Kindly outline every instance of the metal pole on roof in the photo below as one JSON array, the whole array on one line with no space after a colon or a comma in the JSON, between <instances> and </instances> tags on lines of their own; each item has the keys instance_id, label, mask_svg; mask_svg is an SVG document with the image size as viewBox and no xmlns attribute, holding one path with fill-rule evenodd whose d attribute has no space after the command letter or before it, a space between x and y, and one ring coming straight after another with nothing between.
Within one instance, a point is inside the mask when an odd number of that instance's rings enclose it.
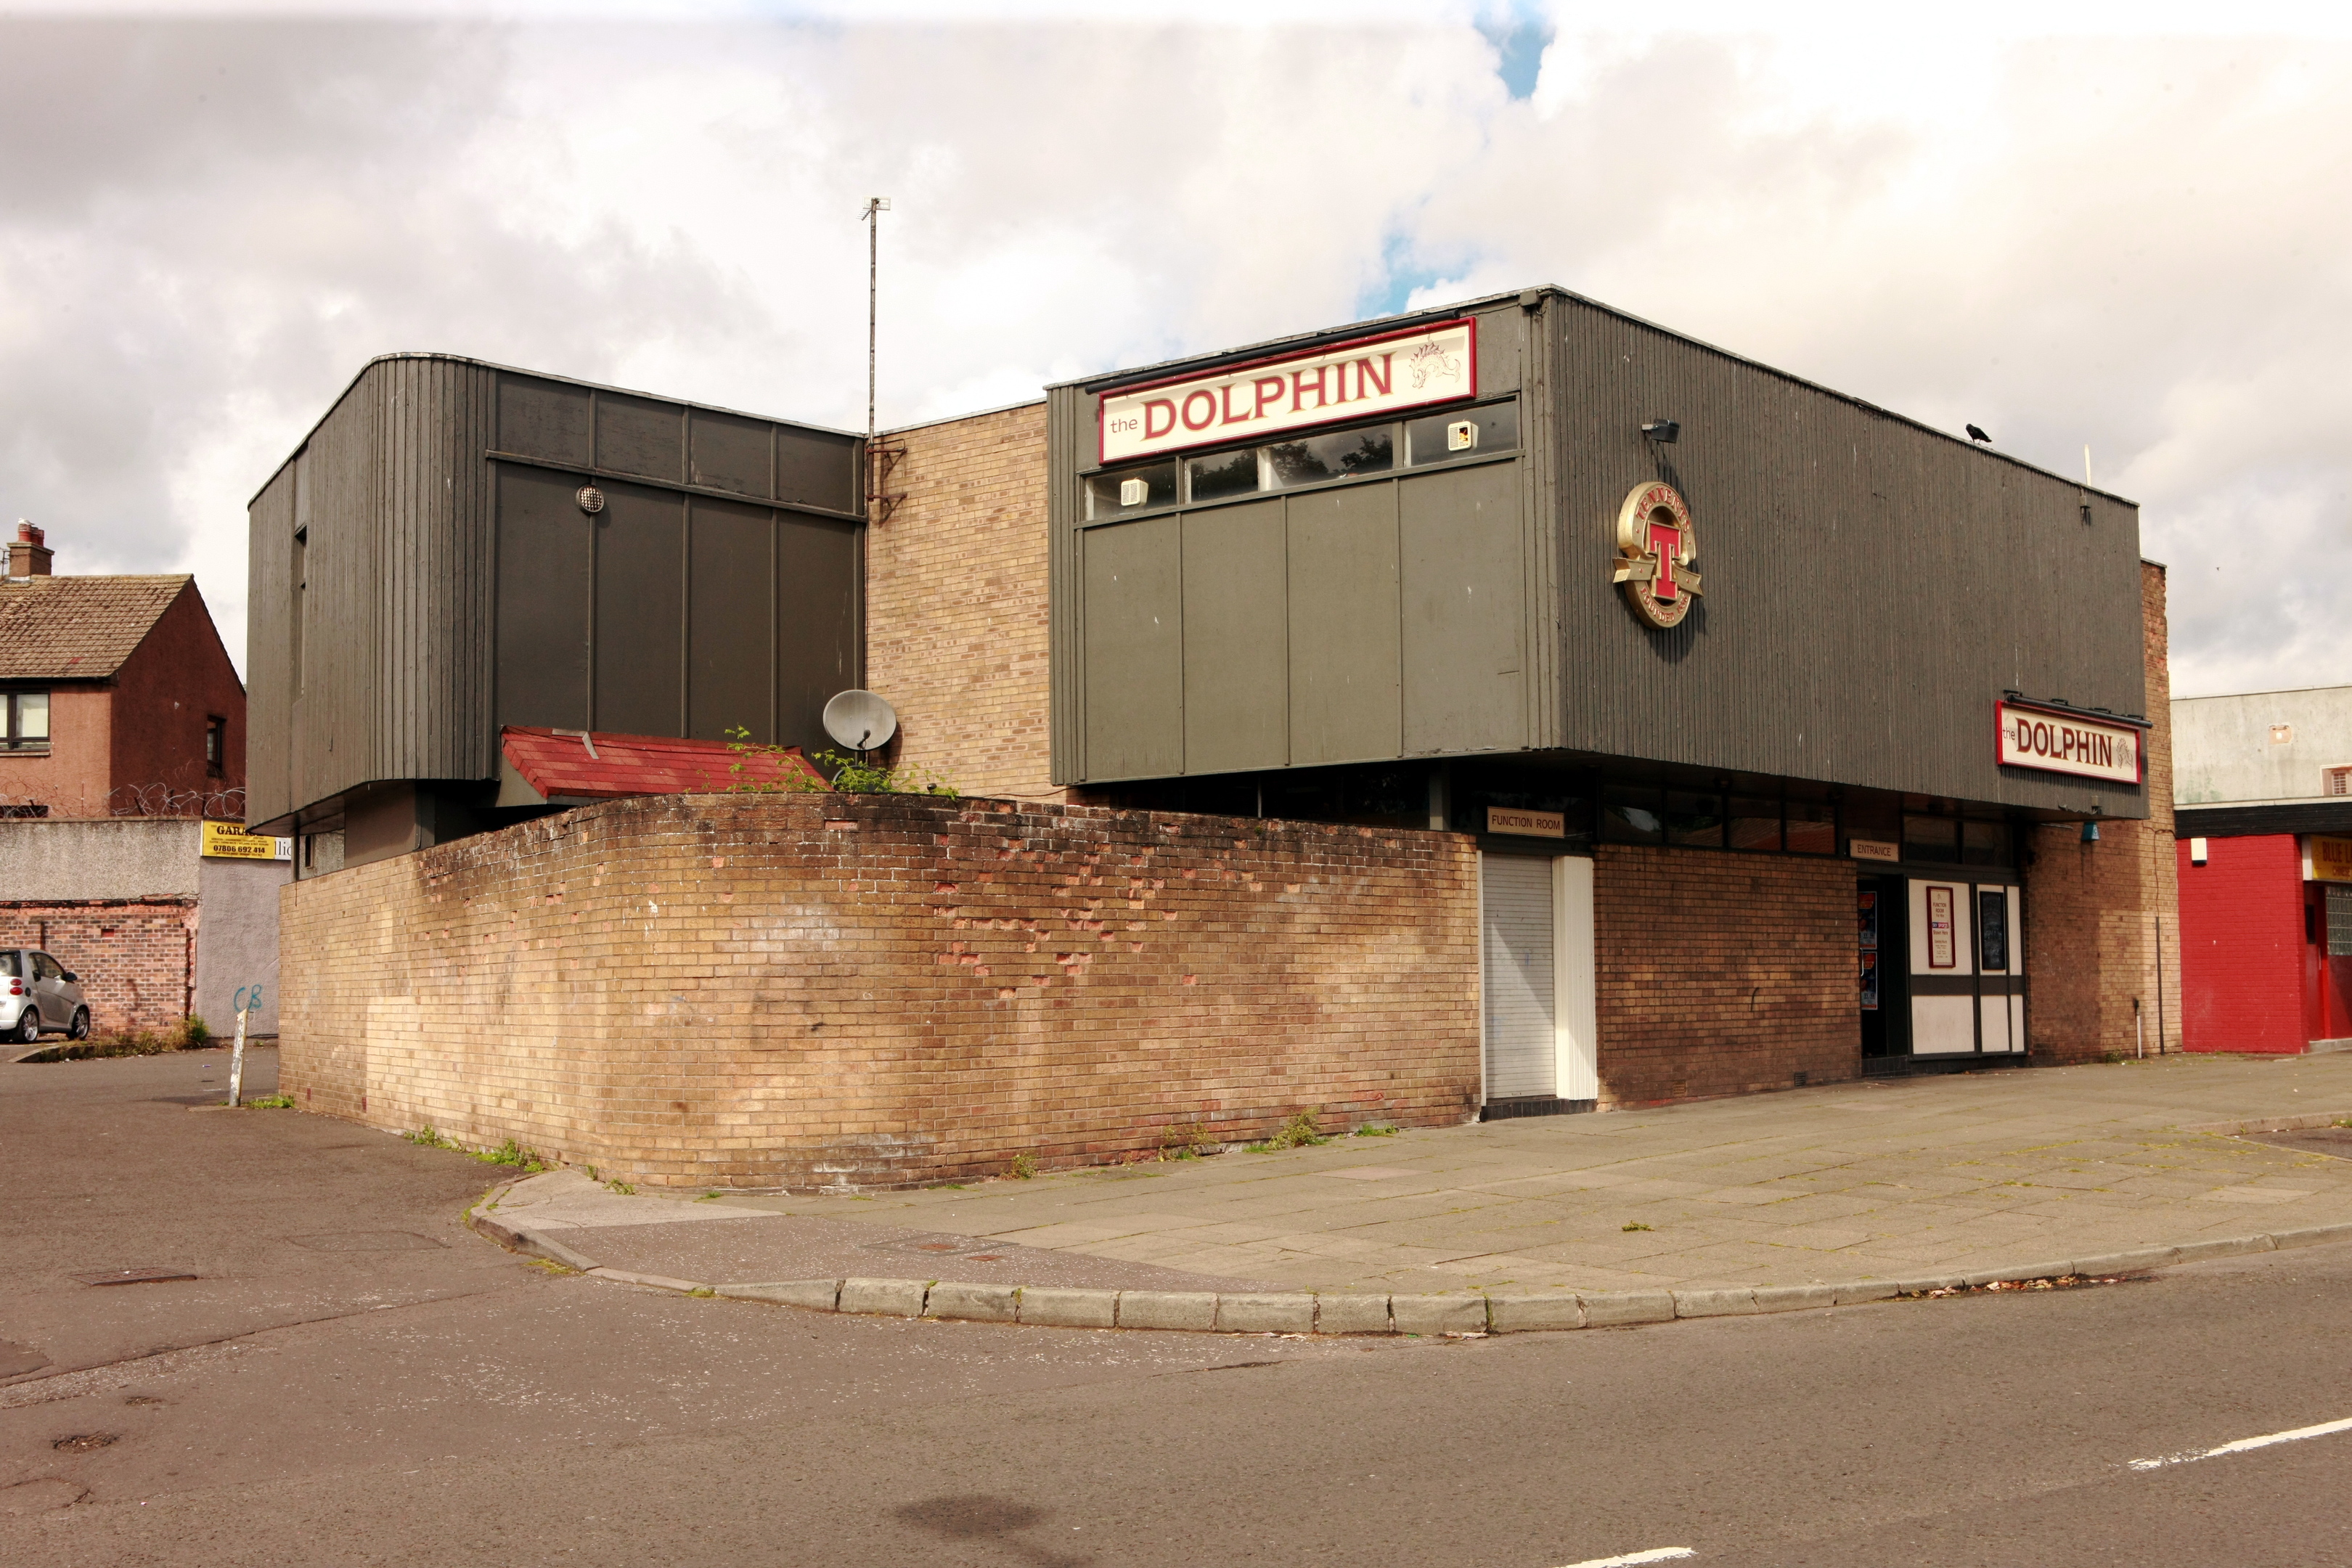
<instances>
[{"instance_id":1,"label":"metal pole on roof","mask_svg":"<svg viewBox=\"0 0 2352 1568\"><path fill-rule=\"evenodd\" d=\"M877 317L878 270L878 214L891 209L889 198L873 196L863 210L860 220L869 225L869 304L867 470L867 499L870 502L879 487L875 470L877 357Z\"/></svg>"}]
</instances>

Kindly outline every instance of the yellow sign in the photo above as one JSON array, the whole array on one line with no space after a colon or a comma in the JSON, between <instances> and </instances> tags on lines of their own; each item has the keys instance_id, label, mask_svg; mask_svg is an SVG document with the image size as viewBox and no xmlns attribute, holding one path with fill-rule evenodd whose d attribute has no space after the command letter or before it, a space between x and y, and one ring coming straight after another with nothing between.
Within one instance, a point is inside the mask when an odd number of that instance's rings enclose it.
<instances>
[{"instance_id":1,"label":"yellow sign","mask_svg":"<svg viewBox=\"0 0 2352 1568\"><path fill-rule=\"evenodd\" d=\"M1495 834L1507 834L1565 838L1565 816L1563 813L1489 806L1486 810L1487 832Z\"/></svg>"},{"instance_id":2,"label":"yellow sign","mask_svg":"<svg viewBox=\"0 0 2352 1568\"><path fill-rule=\"evenodd\" d=\"M2304 876L2305 880L2352 884L2352 838L2310 836L2305 838Z\"/></svg>"},{"instance_id":3,"label":"yellow sign","mask_svg":"<svg viewBox=\"0 0 2352 1568\"><path fill-rule=\"evenodd\" d=\"M248 834L241 824L206 820L202 824L202 852L203 857L262 860L291 860L292 839Z\"/></svg>"}]
</instances>

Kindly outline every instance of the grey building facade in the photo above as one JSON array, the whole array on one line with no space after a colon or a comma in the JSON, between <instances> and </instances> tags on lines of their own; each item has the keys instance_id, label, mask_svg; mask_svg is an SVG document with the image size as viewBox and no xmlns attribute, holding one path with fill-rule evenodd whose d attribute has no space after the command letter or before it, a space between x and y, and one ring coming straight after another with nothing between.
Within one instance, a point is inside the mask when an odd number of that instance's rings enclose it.
<instances>
[{"instance_id":1,"label":"grey building facade","mask_svg":"<svg viewBox=\"0 0 2352 1568\"><path fill-rule=\"evenodd\" d=\"M739 729L761 743L824 744L818 716L830 695L859 683L862 437L438 354L394 354L370 362L251 502L249 821L261 830L298 836L298 875L408 851L512 819L496 806L499 728L513 724L718 740Z\"/></svg>"}]
</instances>

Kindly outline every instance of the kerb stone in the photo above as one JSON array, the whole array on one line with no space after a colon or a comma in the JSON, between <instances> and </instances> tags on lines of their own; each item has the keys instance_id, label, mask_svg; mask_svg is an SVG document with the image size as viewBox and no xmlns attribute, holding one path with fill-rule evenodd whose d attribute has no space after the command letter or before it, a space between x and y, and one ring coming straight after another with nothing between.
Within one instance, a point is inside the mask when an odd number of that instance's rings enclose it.
<instances>
[{"instance_id":1,"label":"kerb stone","mask_svg":"<svg viewBox=\"0 0 2352 1568\"><path fill-rule=\"evenodd\" d=\"M1589 1328L1673 1321L1675 1315L1675 1300L1670 1291L1662 1290L1579 1293Z\"/></svg>"},{"instance_id":2,"label":"kerb stone","mask_svg":"<svg viewBox=\"0 0 2352 1568\"><path fill-rule=\"evenodd\" d=\"M1489 1327L1494 1333L1574 1330L1585 1328L1585 1314L1581 1299L1573 1294L1492 1295L1488 1297Z\"/></svg>"},{"instance_id":3,"label":"kerb stone","mask_svg":"<svg viewBox=\"0 0 2352 1568\"><path fill-rule=\"evenodd\" d=\"M918 1318L922 1315L928 1282L917 1280L852 1278L843 1280L838 1308L841 1312Z\"/></svg>"},{"instance_id":4,"label":"kerb stone","mask_svg":"<svg viewBox=\"0 0 2352 1568\"><path fill-rule=\"evenodd\" d=\"M1678 1289L1671 1292L1675 1304L1675 1315L1679 1318L1689 1318L1751 1314L1758 1310L1753 1288L1700 1288L1696 1289Z\"/></svg>"},{"instance_id":5,"label":"kerb stone","mask_svg":"<svg viewBox=\"0 0 2352 1568\"><path fill-rule=\"evenodd\" d=\"M1218 1296L1212 1292L1124 1291L1118 1295L1117 1326L1128 1329L1207 1331L1216 1327Z\"/></svg>"},{"instance_id":6,"label":"kerb stone","mask_svg":"<svg viewBox=\"0 0 2352 1568\"><path fill-rule=\"evenodd\" d=\"M1752 1291L1756 1308L1759 1313L1807 1310L1836 1305L1836 1288L1826 1283L1781 1286L1759 1286Z\"/></svg>"},{"instance_id":7,"label":"kerb stone","mask_svg":"<svg viewBox=\"0 0 2352 1568\"><path fill-rule=\"evenodd\" d=\"M1310 1293L1299 1292L1218 1294L1216 1325L1219 1331L1310 1333L1314 1331L1316 1300Z\"/></svg>"},{"instance_id":8,"label":"kerb stone","mask_svg":"<svg viewBox=\"0 0 2352 1568\"><path fill-rule=\"evenodd\" d=\"M723 1284L714 1289L719 1298L764 1301L827 1312L835 1310L843 1281L835 1279Z\"/></svg>"},{"instance_id":9,"label":"kerb stone","mask_svg":"<svg viewBox=\"0 0 2352 1568\"><path fill-rule=\"evenodd\" d=\"M1327 1335L1391 1333L1389 1297L1382 1295L1325 1295L1318 1298L1317 1331Z\"/></svg>"},{"instance_id":10,"label":"kerb stone","mask_svg":"<svg viewBox=\"0 0 2352 1568\"><path fill-rule=\"evenodd\" d=\"M1017 1287L940 1281L931 1286L924 1308L924 1315L930 1318L992 1322L1017 1322L1022 1291Z\"/></svg>"},{"instance_id":11,"label":"kerb stone","mask_svg":"<svg viewBox=\"0 0 2352 1568\"><path fill-rule=\"evenodd\" d=\"M1022 1293L1019 1321L1024 1324L1088 1328L1110 1328L1116 1325L1118 1293L1108 1290L1048 1288L1025 1288Z\"/></svg>"},{"instance_id":12,"label":"kerb stone","mask_svg":"<svg viewBox=\"0 0 2352 1568\"><path fill-rule=\"evenodd\" d=\"M1426 1335L1466 1334L1486 1331L1486 1300L1482 1296L1397 1295L1391 1298L1391 1318L1397 1333Z\"/></svg>"}]
</instances>

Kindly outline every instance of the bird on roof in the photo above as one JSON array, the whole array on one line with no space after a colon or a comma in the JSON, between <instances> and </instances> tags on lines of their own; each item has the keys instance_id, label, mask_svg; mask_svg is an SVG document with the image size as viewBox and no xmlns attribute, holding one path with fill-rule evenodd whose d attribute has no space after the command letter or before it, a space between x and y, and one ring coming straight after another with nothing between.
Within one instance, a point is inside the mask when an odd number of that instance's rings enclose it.
<instances>
[{"instance_id":1,"label":"bird on roof","mask_svg":"<svg viewBox=\"0 0 2352 1568\"><path fill-rule=\"evenodd\" d=\"M1990 444L1991 437L1979 426L1972 423L1965 426L1967 435L1972 441Z\"/></svg>"}]
</instances>

